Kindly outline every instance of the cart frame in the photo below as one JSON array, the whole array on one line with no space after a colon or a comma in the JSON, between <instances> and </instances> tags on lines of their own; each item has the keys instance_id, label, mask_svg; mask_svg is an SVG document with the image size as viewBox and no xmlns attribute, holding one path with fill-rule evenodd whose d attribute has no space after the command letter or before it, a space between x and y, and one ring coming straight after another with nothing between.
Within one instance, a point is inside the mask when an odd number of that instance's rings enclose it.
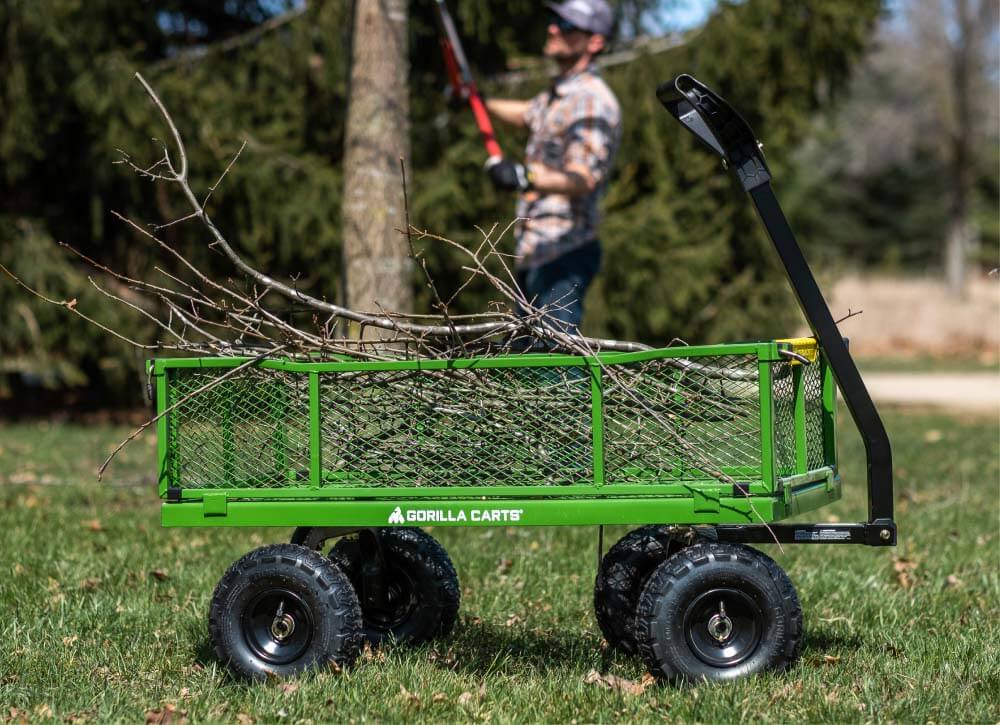
<instances>
[{"instance_id":1,"label":"cart frame","mask_svg":"<svg viewBox=\"0 0 1000 725\"><path fill-rule=\"evenodd\" d=\"M218 407L218 430L204 434L190 467L201 472L207 447L223 460L206 479L191 480L184 474L183 430L178 412L169 412L158 420L160 495L166 499L161 517L164 526L317 526L364 527L420 523L446 526L531 525L582 525L624 523L743 524L775 521L814 509L839 498L842 486L836 471L836 391L829 366L809 339L662 349L635 353L608 353L587 357L547 354L520 354L490 358L377 362L342 361L317 363L265 360L254 366L267 386L267 371L301 381L303 415L308 404L308 467L298 471L282 458L288 405L277 411L256 403L257 417L272 417L271 431L264 443L267 461L279 461L283 469L259 485L240 479L234 448L240 426L248 425L236 407L248 388L225 391L212 404ZM457 371L545 371L566 376L573 370L586 398L589 471L585 479L561 483L521 481L507 486L502 479L484 480L479 485L445 486L383 476L373 486L363 470L335 470L324 462L324 418L341 412L324 403L323 388L337 385L338 376L403 372L446 376ZM735 465L724 466L716 477L695 468L664 472L606 471L606 451L617 440L606 431L616 413L606 410L605 371L643 364L667 365L677 379L683 379L689 369L713 372L705 361L748 360L752 377L745 383L725 383L750 392L751 427L737 434L756 446ZM168 411L181 396L177 388L189 375L220 375L253 361L244 358L157 359L152 366L159 412ZM784 391L784 416L776 415L774 397L779 384Z\"/></svg>"}]
</instances>

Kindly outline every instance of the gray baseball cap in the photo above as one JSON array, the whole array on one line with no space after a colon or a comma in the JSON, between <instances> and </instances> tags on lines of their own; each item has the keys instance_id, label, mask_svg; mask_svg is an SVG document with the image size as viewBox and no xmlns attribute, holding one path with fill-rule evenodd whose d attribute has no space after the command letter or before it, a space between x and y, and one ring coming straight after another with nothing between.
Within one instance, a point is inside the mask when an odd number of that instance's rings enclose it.
<instances>
[{"instance_id":1,"label":"gray baseball cap","mask_svg":"<svg viewBox=\"0 0 1000 725\"><path fill-rule=\"evenodd\" d=\"M612 30L614 17L612 9L605 0L566 0L560 3L547 2L546 6L553 12L568 22L585 31L609 37Z\"/></svg>"}]
</instances>

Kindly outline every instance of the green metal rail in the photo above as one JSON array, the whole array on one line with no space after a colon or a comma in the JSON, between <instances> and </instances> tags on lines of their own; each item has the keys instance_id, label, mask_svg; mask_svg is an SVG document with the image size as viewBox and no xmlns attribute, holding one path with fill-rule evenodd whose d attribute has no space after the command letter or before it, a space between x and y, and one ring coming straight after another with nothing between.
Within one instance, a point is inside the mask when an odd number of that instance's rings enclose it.
<instances>
[{"instance_id":1,"label":"green metal rail","mask_svg":"<svg viewBox=\"0 0 1000 725\"><path fill-rule=\"evenodd\" d=\"M446 360L303 362L268 359L218 380L249 361L245 358L160 359L150 362L156 384L159 425L159 485L165 526L274 525L372 526L399 523L445 525L513 525L645 523L756 523L779 520L839 498L834 429L835 386L822 354L808 366L781 354L790 344L773 342L674 348L635 353L604 353L592 357L540 354Z\"/></svg>"}]
</instances>

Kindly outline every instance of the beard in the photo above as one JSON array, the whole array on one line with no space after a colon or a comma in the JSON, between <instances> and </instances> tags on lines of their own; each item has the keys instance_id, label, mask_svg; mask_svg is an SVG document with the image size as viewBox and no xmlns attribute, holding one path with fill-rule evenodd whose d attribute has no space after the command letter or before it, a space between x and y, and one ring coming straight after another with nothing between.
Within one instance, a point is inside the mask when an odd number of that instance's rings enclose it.
<instances>
[{"instance_id":1,"label":"beard","mask_svg":"<svg viewBox=\"0 0 1000 725\"><path fill-rule=\"evenodd\" d=\"M585 55L585 51L574 51L568 48L557 48L550 50L547 42L543 50L543 55L548 58L554 60L561 65L572 65Z\"/></svg>"}]
</instances>

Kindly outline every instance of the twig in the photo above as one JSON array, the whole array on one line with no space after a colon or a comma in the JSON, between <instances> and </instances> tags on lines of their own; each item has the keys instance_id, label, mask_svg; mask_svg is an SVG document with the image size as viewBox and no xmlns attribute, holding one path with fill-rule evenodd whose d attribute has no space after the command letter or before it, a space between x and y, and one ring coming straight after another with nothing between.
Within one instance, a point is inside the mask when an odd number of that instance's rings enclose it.
<instances>
[{"instance_id":1,"label":"twig","mask_svg":"<svg viewBox=\"0 0 1000 725\"><path fill-rule=\"evenodd\" d=\"M840 323L845 321L855 316L863 314L863 310L853 311L848 307L848 314L841 318L835 321L834 325L839 325Z\"/></svg>"},{"instance_id":2,"label":"twig","mask_svg":"<svg viewBox=\"0 0 1000 725\"><path fill-rule=\"evenodd\" d=\"M284 348L280 346L261 354L234 368L203 386L189 393L167 408L144 423L121 442L117 446L99 467L97 472L98 480L102 479L104 473L111 462L122 449L151 425L176 408L197 395L204 393L220 384L237 373L255 365L268 356L280 351Z\"/></svg>"}]
</instances>

